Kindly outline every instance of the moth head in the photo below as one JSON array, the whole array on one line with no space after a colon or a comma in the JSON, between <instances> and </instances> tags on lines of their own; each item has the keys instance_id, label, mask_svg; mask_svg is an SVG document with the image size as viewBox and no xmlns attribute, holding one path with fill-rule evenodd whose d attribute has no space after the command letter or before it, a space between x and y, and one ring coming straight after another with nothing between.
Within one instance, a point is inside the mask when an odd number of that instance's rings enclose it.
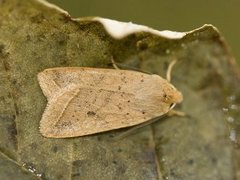
<instances>
[{"instance_id":1,"label":"moth head","mask_svg":"<svg viewBox=\"0 0 240 180\"><path fill-rule=\"evenodd\" d=\"M168 104L169 104L171 110L177 103L180 103L183 99L182 93L175 88L172 84L168 83L165 87L164 85L163 92L163 101Z\"/></svg>"}]
</instances>

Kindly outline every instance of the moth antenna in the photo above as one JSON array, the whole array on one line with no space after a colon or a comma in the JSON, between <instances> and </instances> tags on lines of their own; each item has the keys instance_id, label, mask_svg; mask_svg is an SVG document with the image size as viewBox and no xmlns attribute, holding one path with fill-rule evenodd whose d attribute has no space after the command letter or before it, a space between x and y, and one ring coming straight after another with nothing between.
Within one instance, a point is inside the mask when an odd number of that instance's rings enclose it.
<instances>
[{"instance_id":1,"label":"moth antenna","mask_svg":"<svg viewBox=\"0 0 240 180\"><path fill-rule=\"evenodd\" d=\"M152 73L144 70L142 70L138 68L134 67L119 63L116 63L112 55L111 61L114 68L118 70L124 69L128 69L140 72L147 74L152 75ZM121 67L123 68L120 68Z\"/></svg>"},{"instance_id":2,"label":"moth antenna","mask_svg":"<svg viewBox=\"0 0 240 180\"><path fill-rule=\"evenodd\" d=\"M171 74L173 66L176 64L177 60L176 59L172 61L169 65L167 70L166 77L167 81L171 82Z\"/></svg>"}]
</instances>

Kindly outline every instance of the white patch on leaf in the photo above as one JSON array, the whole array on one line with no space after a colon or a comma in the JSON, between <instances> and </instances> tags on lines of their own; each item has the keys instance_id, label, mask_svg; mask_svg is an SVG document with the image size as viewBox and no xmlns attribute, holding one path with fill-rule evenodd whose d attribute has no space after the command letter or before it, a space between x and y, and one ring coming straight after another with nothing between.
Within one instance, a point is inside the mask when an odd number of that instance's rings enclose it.
<instances>
[{"instance_id":1,"label":"white patch on leaf","mask_svg":"<svg viewBox=\"0 0 240 180\"><path fill-rule=\"evenodd\" d=\"M127 22L122 22L114 20L98 17L96 17L92 19L99 22L105 27L105 28L109 34L113 37L117 39L120 39L125 37L131 34L139 32L147 32L160 36L165 37L169 39L179 39L183 38L186 34L185 32L176 32L167 30L161 31L156 30L148 27L146 26L134 24L131 22L125 23Z\"/></svg>"}]
</instances>

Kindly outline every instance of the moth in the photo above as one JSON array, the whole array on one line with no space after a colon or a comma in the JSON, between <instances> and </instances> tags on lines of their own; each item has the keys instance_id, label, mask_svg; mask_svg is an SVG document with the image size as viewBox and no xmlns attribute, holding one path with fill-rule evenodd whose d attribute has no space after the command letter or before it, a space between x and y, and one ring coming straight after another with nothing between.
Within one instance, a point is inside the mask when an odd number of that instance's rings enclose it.
<instances>
[{"instance_id":1,"label":"moth","mask_svg":"<svg viewBox=\"0 0 240 180\"><path fill-rule=\"evenodd\" d=\"M83 136L111 130L137 125L148 121L156 117L162 116L170 111L176 103L182 102L182 94L168 81L158 75L152 75L136 71L81 67L64 67L62 68L55 68L47 69L38 74L38 80L41 88L48 101L47 106L42 116L40 123L40 131L43 136L54 138L65 138L70 137Z\"/></svg>"}]
</instances>

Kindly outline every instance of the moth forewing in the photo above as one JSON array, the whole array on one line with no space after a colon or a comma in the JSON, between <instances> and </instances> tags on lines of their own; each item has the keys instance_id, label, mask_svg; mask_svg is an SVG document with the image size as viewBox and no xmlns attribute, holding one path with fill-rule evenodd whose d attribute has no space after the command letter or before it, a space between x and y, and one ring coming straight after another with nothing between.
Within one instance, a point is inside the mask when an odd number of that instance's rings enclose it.
<instances>
[{"instance_id":1,"label":"moth forewing","mask_svg":"<svg viewBox=\"0 0 240 180\"><path fill-rule=\"evenodd\" d=\"M47 137L62 138L88 135L97 133L136 125L147 121L155 117L160 116L168 112L173 104L178 103L182 101L182 95L175 87L166 80L157 75L153 75L145 74L140 72L124 70L90 68L76 67L74 68L57 68L47 69L37 75L41 87L44 93L48 98L48 104L43 114L40 124L40 131L42 135Z\"/></svg>"}]
</instances>

